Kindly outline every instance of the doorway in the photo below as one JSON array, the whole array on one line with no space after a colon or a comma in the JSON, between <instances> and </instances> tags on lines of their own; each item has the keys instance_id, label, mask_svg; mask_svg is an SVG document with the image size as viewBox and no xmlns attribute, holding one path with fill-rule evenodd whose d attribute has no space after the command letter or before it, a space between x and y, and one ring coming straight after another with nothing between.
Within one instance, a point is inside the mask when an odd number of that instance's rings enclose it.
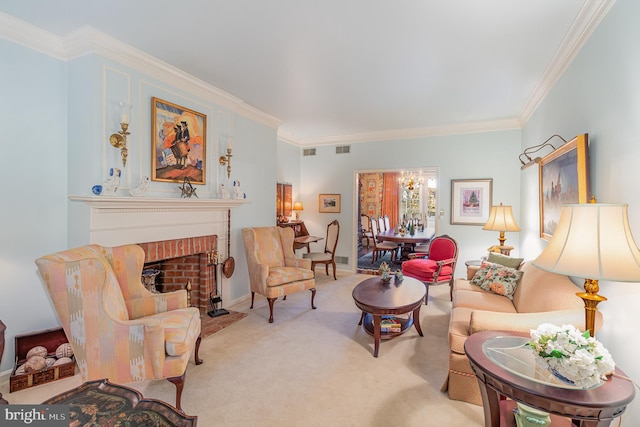
<instances>
[{"instance_id":1,"label":"doorway","mask_svg":"<svg viewBox=\"0 0 640 427\"><path fill-rule=\"evenodd\" d=\"M354 229L356 233L354 245L354 255L357 262L356 271L360 273L371 273L377 270L377 263L371 263L373 244L370 237L367 247L367 238L365 237L361 215L376 218L388 216L389 228L409 227L411 223L416 227L433 229L436 236L438 231L438 219L437 215L438 207L438 169L431 167L426 168L359 171L355 171ZM390 252L382 260L389 262Z\"/></svg>"}]
</instances>

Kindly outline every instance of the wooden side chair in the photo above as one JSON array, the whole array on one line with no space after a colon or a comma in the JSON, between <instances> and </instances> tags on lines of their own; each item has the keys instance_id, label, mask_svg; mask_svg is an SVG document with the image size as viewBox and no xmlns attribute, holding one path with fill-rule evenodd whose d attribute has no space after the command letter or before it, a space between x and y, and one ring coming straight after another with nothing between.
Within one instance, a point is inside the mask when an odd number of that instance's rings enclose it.
<instances>
[{"instance_id":1,"label":"wooden side chair","mask_svg":"<svg viewBox=\"0 0 640 427\"><path fill-rule=\"evenodd\" d=\"M370 239L374 239L371 230L371 218L366 215L362 214L360 218L361 220L361 240L366 239L366 247L369 248L370 243Z\"/></svg>"},{"instance_id":2,"label":"wooden side chair","mask_svg":"<svg viewBox=\"0 0 640 427\"><path fill-rule=\"evenodd\" d=\"M378 223L373 217L371 223L372 227L373 239L372 238L373 243L372 262L376 262L380 254L385 255L387 251L391 252L391 261L395 260L396 254L399 247L398 243L388 242L377 242L378 228Z\"/></svg>"},{"instance_id":3,"label":"wooden side chair","mask_svg":"<svg viewBox=\"0 0 640 427\"><path fill-rule=\"evenodd\" d=\"M327 231L326 236L324 252L312 252L304 254L303 257L312 261L311 270L315 272L315 266L318 264L325 264L325 270L327 275L329 275L328 268L330 263L333 268L333 274L334 280L337 280L336 274L335 251L337 246L339 235L340 226L338 220L333 220L327 227Z\"/></svg>"}]
</instances>

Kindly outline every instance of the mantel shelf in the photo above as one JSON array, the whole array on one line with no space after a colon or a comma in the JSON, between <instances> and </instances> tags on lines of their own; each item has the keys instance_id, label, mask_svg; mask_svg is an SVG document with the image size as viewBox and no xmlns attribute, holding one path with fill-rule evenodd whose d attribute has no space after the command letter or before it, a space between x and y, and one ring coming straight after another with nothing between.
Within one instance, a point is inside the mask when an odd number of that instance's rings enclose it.
<instances>
[{"instance_id":1,"label":"mantel shelf","mask_svg":"<svg viewBox=\"0 0 640 427\"><path fill-rule=\"evenodd\" d=\"M196 210L227 209L235 208L242 205L251 203L251 201L244 199L208 199L186 198L156 198L134 197L96 196L78 196L70 195L69 200L76 202L82 202L92 208L101 209L146 209L169 208Z\"/></svg>"}]
</instances>

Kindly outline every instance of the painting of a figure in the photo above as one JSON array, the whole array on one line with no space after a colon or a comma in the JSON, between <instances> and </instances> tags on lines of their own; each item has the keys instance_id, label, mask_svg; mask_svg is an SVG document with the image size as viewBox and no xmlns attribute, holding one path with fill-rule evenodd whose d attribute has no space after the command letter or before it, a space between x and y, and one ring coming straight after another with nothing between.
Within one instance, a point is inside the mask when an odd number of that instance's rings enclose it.
<instances>
[{"instance_id":1,"label":"painting of a figure","mask_svg":"<svg viewBox=\"0 0 640 427\"><path fill-rule=\"evenodd\" d=\"M586 203L588 192L588 134L580 135L543 158L540 164L540 182L541 238L550 239L557 226L562 205L576 203Z\"/></svg>"},{"instance_id":2,"label":"painting of a figure","mask_svg":"<svg viewBox=\"0 0 640 427\"><path fill-rule=\"evenodd\" d=\"M157 98L152 98L152 180L158 181L182 183L185 178L189 178L192 184L206 184L206 116L197 112Z\"/></svg>"}]
</instances>

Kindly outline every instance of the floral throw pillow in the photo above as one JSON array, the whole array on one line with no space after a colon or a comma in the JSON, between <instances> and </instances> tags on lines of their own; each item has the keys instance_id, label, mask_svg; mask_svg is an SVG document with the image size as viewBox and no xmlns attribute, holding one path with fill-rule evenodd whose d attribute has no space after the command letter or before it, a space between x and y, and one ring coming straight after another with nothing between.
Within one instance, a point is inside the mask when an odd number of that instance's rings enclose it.
<instances>
[{"instance_id":1,"label":"floral throw pillow","mask_svg":"<svg viewBox=\"0 0 640 427\"><path fill-rule=\"evenodd\" d=\"M470 281L470 283L477 286L481 286L484 282L486 280L490 277L490 272L491 268L495 264L484 261L482 261L480 268L476 272Z\"/></svg>"},{"instance_id":2,"label":"floral throw pillow","mask_svg":"<svg viewBox=\"0 0 640 427\"><path fill-rule=\"evenodd\" d=\"M497 264L483 263L480 269L472 279L471 283L479 286L483 289L508 298L512 300L517 287L523 275L523 271L518 270Z\"/></svg>"}]
</instances>

